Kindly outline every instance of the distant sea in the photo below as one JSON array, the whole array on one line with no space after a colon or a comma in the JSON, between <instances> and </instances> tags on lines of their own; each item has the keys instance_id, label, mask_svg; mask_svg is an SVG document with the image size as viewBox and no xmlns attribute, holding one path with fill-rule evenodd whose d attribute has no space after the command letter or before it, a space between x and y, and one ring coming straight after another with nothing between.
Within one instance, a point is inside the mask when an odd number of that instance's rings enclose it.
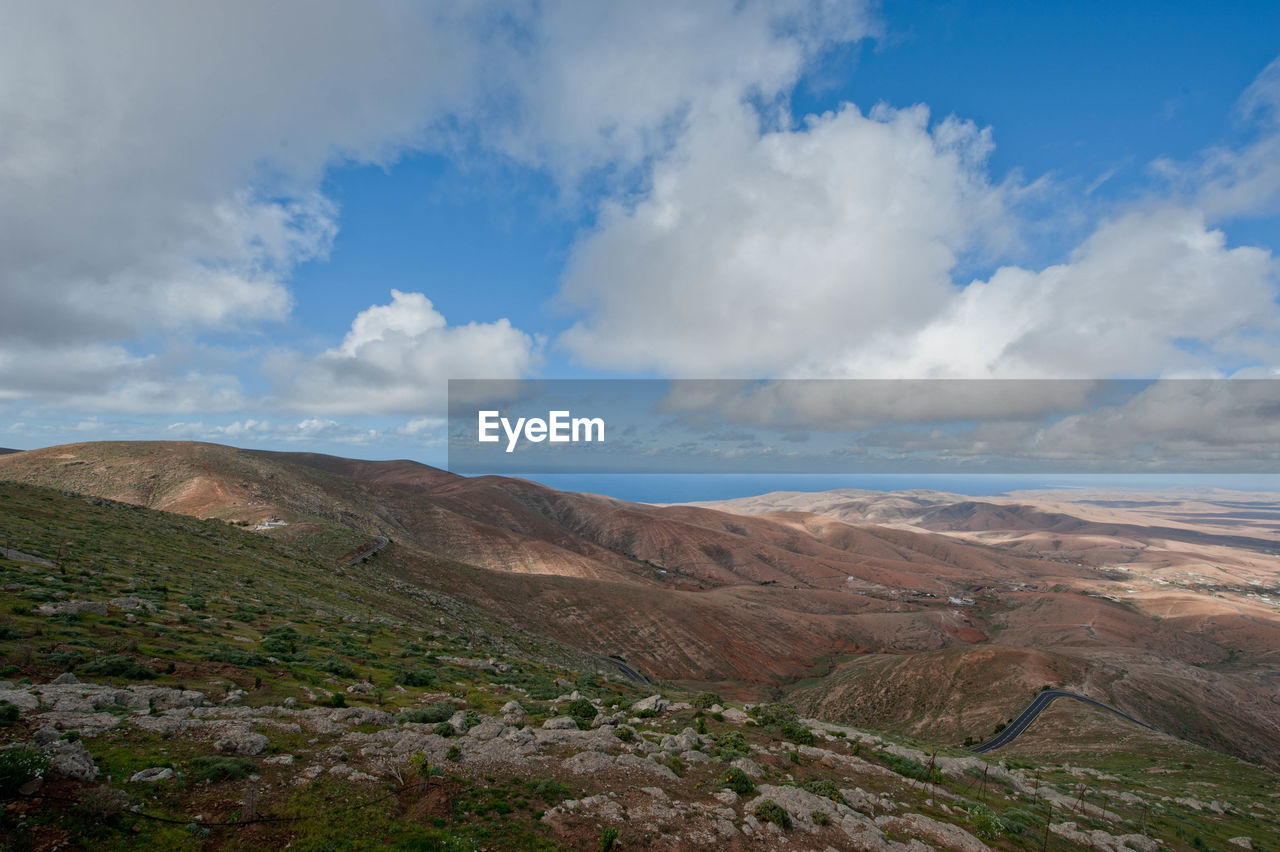
<instances>
[{"instance_id":1,"label":"distant sea","mask_svg":"<svg viewBox=\"0 0 1280 852\"><path fill-rule=\"evenodd\" d=\"M775 491L817 492L838 489L885 491L927 489L976 496L987 496L1022 490L1073 489L1128 491L1176 488L1280 492L1280 475L1202 475L1180 474L1156 475L939 475L915 474L869 475L767 475L661 474L615 475L593 474L551 474L524 477L563 491L591 492L630 501L668 503L720 500L753 496Z\"/></svg>"}]
</instances>

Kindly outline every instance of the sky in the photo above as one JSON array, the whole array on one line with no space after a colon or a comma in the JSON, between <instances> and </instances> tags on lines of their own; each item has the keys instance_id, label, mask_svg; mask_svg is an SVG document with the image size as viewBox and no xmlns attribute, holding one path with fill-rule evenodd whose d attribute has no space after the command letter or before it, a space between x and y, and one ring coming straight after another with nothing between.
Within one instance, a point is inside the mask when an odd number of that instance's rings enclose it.
<instances>
[{"instance_id":1,"label":"sky","mask_svg":"<svg viewBox=\"0 0 1280 852\"><path fill-rule=\"evenodd\" d=\"M81 440L184 439L444 464L446 381L450 378L1267 378L1280 371L1280 5L1273 2L1152 3L807 2L422 2L0 3L0 445L23 449Z\"/></svg>"}]
</instances>

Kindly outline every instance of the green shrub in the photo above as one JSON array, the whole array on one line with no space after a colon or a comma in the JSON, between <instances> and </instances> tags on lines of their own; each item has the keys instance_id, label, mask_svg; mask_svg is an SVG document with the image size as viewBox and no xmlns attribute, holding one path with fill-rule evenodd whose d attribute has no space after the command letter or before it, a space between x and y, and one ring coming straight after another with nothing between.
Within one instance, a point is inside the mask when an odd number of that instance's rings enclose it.
<instances>
[{"instance_id":1,"label":"green shrub","mask_svg":"<svg viewBox=\"0 0 1280 852\"><path fill-rule=\"evenodd\" d=\"M748 714L760 725L776 725L789 721L795 721L798 717L798 712L793 705L781 703L756 705L748 710Z\"/></svg>"},{"instance_id":2,"label":"green shrub","mask_svg":"<svg viewBox=\"0 0 1280 852\"><path fill-rule=\"evenodd\" d=\"M357 675L354 669L346 662L336 659L328 659L315 664L317 670L331 674L337 677L343 678L354 679Z\"/></svg>"},{"instance_id":3,"label":"green shrub","mask_svg":"<svg viewBox=\"0 0 1280 852\"><path fill-rule=\"evenodd\" d=\"M589 730L592 722L597 715L597 710L591 702L584 698L579 698L570 703L564 713L576 721L580 729Z\"/></svg>"},{"instance_id":4,"label":"green shrub","mask_svg":"<svg viewBox=\"0 0 1280 852\"><path fill-rule=\"evenodd\" d=\"M344 708L347 706L344 694L340 692L335 692L329 696L327 704L331 707L338 708Z\"/></svg>"},{"instance_id":5,"label":"green shrub","mask_svg":"<svg viewBox=\"0 0 1280 852\"><path fill-rule=\"evenodd\" d=\"M752 779L742 770L736 767L729 767L724 773L721 779L721 785L740 795L747 795L755 791L755 785Z\"/></svg>"},{"instance_id":6,"label":"green shrub","mask_svg":"<svg viewBox=\"0 0 1280 852\"><path fill-rule=\"evenodd\" d=\"M206 653L205 657L207 660L245 667L256 666L264 666L268 664L267 658L261 655L235 648L219 648Z\"/></svg>"},{"instance_id":7,"label":"green shrub","mask_svg":"<svg viewBox=\"0 0 1280 852\"><path fill-rule=\"evenodd\" d=\"M19 708L15 705L8 702L0 702L0 725L7 726L17 722L20 716Z\"/></svg>"},{"instance_id":8,"label":"green shrub","mask_svg":"<svg viewBox=\"0 0 1280 852\"><path fill-rule=\"evenodd\" d=\"M1008 833L1005 823L997 814L984 804L976 803L969 810L969 820L974 834L984 840L996 840Z\"/></svg>"},{"instance_id":9,"label":"green shrub","mask_svg":"<svg viewBox=\"0 0 1280 852\"><path fill-rule=\"evenodd\" d=\"M940 783L942 779L941 773L935 765L930 772L926 773L926 768L916 760L887 751L878 753L878 758L889 768L901 775L910 779L926 781L932 783Z\"/></svg>"},{"instance_id":10,"label":"green shrub","mask_svg":"<svg viewBox=\"0 0 1280 852\"><path fill-rule=\"evenodd\" d=\"M631 742L635 740L636 736L635 730L629 726L621 725L615 728L614 733L615 737L624 742Z\"/></svg>"},{"instance_id":11,"label":"green shrub","mask_svg":"<svg viewBox=\"0 0 1280 852\"><path fill-rule=\"evenodd\" d=\"M821 778L823 779L812 779L803 783L801 788L813 794L827 798L839 804L847 804L837 785L829 779Z\"/></svg>"},{"instance_id":12,"label":"green shrub","mask_svg":"<svg viewBox=\"0 0 1280 852\"><path fill-rule=\"evenodd\" d=\"M193 610L200 611L206 609L207 605L206 599L198 595L194 595L183 598L181 602Z\"/></svg>"},{"instance_id":13,"label":"green shrub","mask_svg":"<svg viewBox=\"0 0 1280 852\"><path fill-rule=\"evenodd\" d=\"M784 829L790 829L792 824L791 819L786 810L772 800L765 800L755 807L753 812L756 817L763 822L771 822Z\"/></svg>"},{"instance_id":14,"label":"green shrub","mask_svg":"<svg viewBox=\"0 0 1280 852\"><path fill-rule=\"evenodd\" d=\"M699 709L706 710L717 704L723 705L723 699L717 694L713 692L703 692L695 696L691 702L694 707Z\"/></svg>"},{"instance_id":15,"label":"green shrub","mask_svg":"<svg viewBox=\"0 0 1280 852\"><path fill-rule=\"evenodd\" d=\"M811 731L798 722L794 721L784 721L778 727L779 732L783 738L799 745L814 745L815 738Z\"/></svg>"},{"instance_id":16,"label":"green shrub","mask_svg":"<svg viewBox=\"0 0 1280 852\"><path fill-rule=\"evenodd\" d=\"M815 810L811 812L811 819L816 825L823 826L829 825L832 822L829 816L826 812L819 810Z\"/></svg>"},{"instance_id":17,"label":"green shrub","mask_svg":"<svg viewBox=\"0 0 1280 852\"><path fill-rule=\"evenodd\" d=\"M531 791L534 795L551 804L557 804L570 796L571 792L566 785L553 778L539 779L531 785Z\"/></svg>"},{"instance_id":18,"label":"green shrub","mask_svg":"<svg viewBox=\"0 0 1280 852\"><path fill-rule=\"evenodd\" d=\"M442 701L426 707L407 708L398 715L399 722L434 724L446 721L454 714L455 710L453 703Z\"/></svg>"},{"instance_id":19,"label":"green shrub","mask_svg":"<svg viewBox=\"0 0 1280 852\"><path fill-rule=\"evenodd\" d=\"M721 760L728 762L748 755L750 750L749 744L743 734L737 731L730 731L716 736L715 740L718 751L717 755Z\"/></svg>"},{"instance_id":20,"label":"green shrub","mask_svg":"<svg viewBox=\"0 0 1280 852\"><path fill-rule=\"evenodd\" d=\"M42 777L49 767L48 759L38 751L22 746L0 750L0 795L9 796L15 795L21 787L29 781Z\"/></svg>"},{"instance_id":21,"label":"green shrub","mask_svg":"<svg viewBox=\"0 0 1280 852\"><path fill-rule=\"evenodd\" d=\"M448 722L442 722L434 726L433 733L439 736L448 738L453 736L456 732L454 726Z\"/></svg>"},{"instance_id":22,"label":"green shrub","mask_svg":"<svg viewBox=\"0 0 1280 852\"><path fill-rule=\"evenodd\" d=\"M79 670L83 674L94 676L113 676L136 680L153 679L159 676L155 671L140 664L133 658L121 655L111 655L100 657L82 665Z\"/></svg>"},{"instance_id":23,"label":"green shrub","mask_svg":"<svg viewBox=\"0 0 1280 852\"><path fill-rule=\"evenodd\" d=\"M612 852L617 840L619 833L619 829L615 827L608 827L603 830L599 845L600 852Z\"/></svg>"},{"instance_id":24,"label":"green shrub","mask_svg":"<svg viewBox=\"0 0 1280 852\"><path fill-rule=\"evenodd\" d=\"M432 686L436 682L434 676L428 671L421 669L414 669L406 667L398 671L395 678L396 682L406 686L417 687L425 687Z\"/></svg>"},{"instance_id":25,"label":"green shrub","mask_svg":"<svg viewBox=\"0 0 1280 852\"><path fill-rule=\"evenodd\" d=\"M188 761L187 778L194 782L216 783L223 781L245 779L255 768L251 762L241 758L221 756L199 756Z\"/></svg>"},{"instance_id":26,"label":"green shrub","mask_svg":"<svg viewBox=\"0 0 1280 852\"><path fill-rule=\"evenodd\" d=\"M296 653L299 641L301 637L293 628L286 625L277 625L269 630L260 643L264 652L273 655Z\"/></svg>"},{"instance_id":27,"label":"green shrub","mask_svg":"<svg viewBox=\"0 0 1280 852\"><path fill-rule=\"evenodd\" d=\"M451 745L446 753L446 759L452 762L456 762L460 760L462 756L461 748L457 745Z\"/></svg>"}]
</instances>

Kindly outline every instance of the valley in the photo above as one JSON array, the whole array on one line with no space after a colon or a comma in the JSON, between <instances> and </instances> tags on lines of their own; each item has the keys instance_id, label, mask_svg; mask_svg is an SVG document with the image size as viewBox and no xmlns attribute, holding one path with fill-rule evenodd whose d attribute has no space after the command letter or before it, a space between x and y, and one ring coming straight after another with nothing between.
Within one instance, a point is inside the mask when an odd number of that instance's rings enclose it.
<instances>
[{"instance_id":1,"label":"valley","mask_svg":"<svg viewBox=\"0 0 1280 852\"><path fill-rule=\"evenodd\" d=\"M385 840L409 848L595 848L610 826L622 848L766 848L790 838L814 848L980 848L1038 847L1046 826L1061 848L1076 848L1078 830L1184 849L1250 836L1258 849L1280 842L1276 780L1280 739L1280 499L1231 493L1119 494L1028 492L981 500L936 492L779 493L706 505L642 505L499 477L464 478L408 461L373 462L179 442L73 444L0 457L4 533L0 697L19 711L0 736L58 756L83 742L99 771L45 782L58 796L104 784L178 821L173 843L234 847L244 836L312 842L276 823L212 827L244 816L243 790L252 786L280 819L299 797L383 798ZM981 757L968 754L1045 689L1064 689L1112 705L1155 731L1076 702L1055 702L1015 742ZM76 828L42 815L38 790L13 800L33 847L93 836L131 820L124 809ZM502 835L470 809L491 783L531 803L519 837ZM244 778L182 781L206 752L242 761ZM719 775L737 759L750 760L752 794L729 793ZM759 817L760 798L790 809L792 829ZM179 784L124 781L148 768L172 769ZM971 782L1001 772L991 794ZM558 722L576 705L579 723Z\"/></svg>"}]
</instances>

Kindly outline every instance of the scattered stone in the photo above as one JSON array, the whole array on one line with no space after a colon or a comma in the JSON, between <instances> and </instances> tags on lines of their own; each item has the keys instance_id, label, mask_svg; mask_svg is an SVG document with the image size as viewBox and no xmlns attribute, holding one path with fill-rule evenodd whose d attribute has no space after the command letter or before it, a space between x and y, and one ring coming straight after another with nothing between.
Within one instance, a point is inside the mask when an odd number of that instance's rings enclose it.
<instances>
[{"instance_id":1,"label":"scattered stone","mask_svg":"<svg viewBox=\"0 0 1280 852\"><path fill-rule=\"evenodd\" d=\"M174 771L170 768L166 767L150 767L135 773L129 778L130 782L152 783L174 779L175 775Z\"/></svg>"},{"instance_id":2,"label":"scattered stone","mask_svg":"<svg viewBox=\"0 0 1280 852\"><path fill-rule=\"evenodd\" d=\"M113 608L128 612L134 612L138 610L144 610L147 612L152 613L156 611L156 607L153 603L137 597L127 596L112 599L108 601L109 606Z\"/></svg>"},{"instance_id":3,"label":"scattered stone","mask_svg":"<svg viewBox=\"0 0 1280 852\"><path fill-rule=\"evenodd\" d=\"M71 672L65 672L50 682L54 685L68 685L79 684L80 682L76 676Z\"/></svg>"},{"instance_id":4,"label":"scattered stone","mask_svg":"<svg viewBox=\"0 0 1280 852\"><path fill-rule=\"evenodd\" d=\"M248 731L237 731L214 742L214 746L217 750L243 756L254 756L260 754L269 744L267 737L261 734Z\"/></svg>"},{"instance_id":5,"label":"scattered stone","mask_svg":"<svg viewBox=\"0 0 1280 852\"><path fill-rule=\"evenodd\" d=\"M46 616L87 613L104 616L108 615L107 604L103 602L98 602L78 600L61 601L44 603L35 609L36 614Z\"/></svg>"},{"instance_id":6,"label":"scattered stone","mask_svg":"<svg viewBox=\"0 0 1280 852\"><path fill-rule=\"evenodd\" d=\"M1230 839L1226 842L1241 848L1251 850L1254 848L1251 837L1245 836L1239 836Z\"/></svg>"}]
</instances>

